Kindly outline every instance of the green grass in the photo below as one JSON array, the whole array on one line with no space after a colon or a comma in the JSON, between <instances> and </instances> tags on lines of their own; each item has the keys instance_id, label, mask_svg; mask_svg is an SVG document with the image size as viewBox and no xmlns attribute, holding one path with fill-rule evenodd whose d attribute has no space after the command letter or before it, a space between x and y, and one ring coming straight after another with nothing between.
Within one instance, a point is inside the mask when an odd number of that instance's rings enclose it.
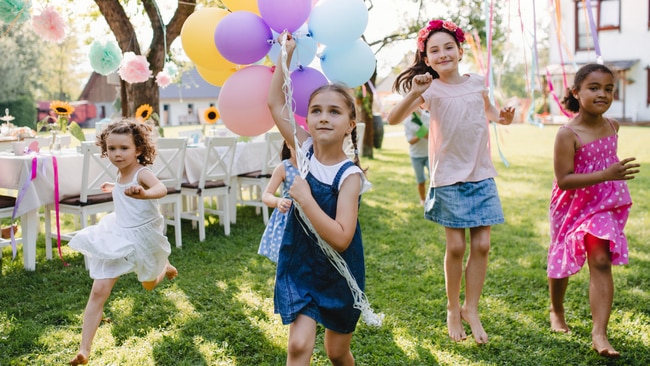
<instances>
[{"instance_id":1,"label":"green grass","mask_svg":"<svg viewBox=\"0 0 650 366\"><path fill-rule=\"evenodd\" d=\"M478 347L471 339L455 344L446 336L444 276L443 271L444 235L443 228L423 219L401 126L387 127L382 149L374 150L375 158L362 161L375 188L363 196L360 214L366 256L368 297L374 309L387 315L383 326L375 329L360 322L351 345L358 365L650 365L650 233L648 227L650 206L650 148L650 128L622 127L619 152L620 157L636 156L642 165L642 173L629 184L634 204L626 229L630 250L630 264L613 268L616 291L609 329L610 339L623 356L617 361L604 360L591 349L587 267L571 278L566 303L571 334L553 334L548 327L548 295L545 267L548 239L548 204L552 180L552 146L557 127L549 126L542 129L525 124L498 129L499 143L511 167L504 167L493 144L493 158L499 174L497 181L507 223L493 227L491 257L480 310L491 343ZM211 218L203 244L189 223L183 225L183 249L174 248L170 260L179 268L179 277L151 292L144 291L132 273L119 280L105 307L105 320L98 330L91 359L93 365L284 365L288 329L273 312L274 263L256 253L264 225L252 208L238 208L238 221L227 238L216 220ZM78 350L83 312L92 282L84 268L82 256L63 246L66 268L60 260L45 261L44 237L39 237L36 272L23 271L21 254L12 262L10 248L4 248L0 281L0 365L49 365L67 363ZM319 327L312 365L329 365L322 345L323 329Z\"/></svg>"}]
</instances>

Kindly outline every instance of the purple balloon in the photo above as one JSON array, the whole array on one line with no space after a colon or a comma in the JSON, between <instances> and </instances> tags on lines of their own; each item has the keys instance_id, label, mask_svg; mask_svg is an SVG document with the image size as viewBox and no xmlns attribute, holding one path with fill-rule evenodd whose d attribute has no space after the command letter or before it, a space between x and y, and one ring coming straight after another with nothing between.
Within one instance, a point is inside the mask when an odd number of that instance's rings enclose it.
<instances>
[{"instance_id":1,"label":"purple balloon","mask_svg":"<svg viewBox=\"0 0 650 366\"><path fill-rule=\"evenodd\" d=\"M321 86L328 84L328 81L324 74L316 69L309 67L302 67L304 68L299 68L290 73L293 89L293 97L295 105L295 114L304 117L306 117L308 113L308 103L312 92Z\"/></svg>"},{"instance_id":2,"label":"purple balloon","mask_svg":"<svg viewBox=\"0 0 650 366\"><path fill-rule=\"evenodd\" d=\"M214 38L215 44L218 50L224 58L233 63L243 65L254 63L265 57L272 45L273 36L270 27L265 23L263 19L251 12L245 11L235 11L223 17L215 29Z\"/></svg>"},{"instance_id":3,"label":"purple balloon","mask_svg":"<svg viewBox=\"0 0 650 366\"><path fill-rule=\"evenodd\" d=\"M257 0L258 8L263 19L276 32L281 33L286 30L292 33L302 26L307 20L312 8L312 4L311 0Z\"/></svg>"}]
</instances>

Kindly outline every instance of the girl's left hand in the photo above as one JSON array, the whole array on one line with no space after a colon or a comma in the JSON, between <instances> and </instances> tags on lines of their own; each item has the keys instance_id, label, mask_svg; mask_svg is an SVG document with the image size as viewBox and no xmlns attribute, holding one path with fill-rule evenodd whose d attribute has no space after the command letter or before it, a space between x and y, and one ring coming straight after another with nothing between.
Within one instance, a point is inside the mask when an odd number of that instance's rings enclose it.
<instances>
[{"instance_id":1,"label":"girl's left hand","mask_svg":"<svg viewBox=\"0 0 650 366\"><path fill-rule=\"evenodd\" d=\"M140 185L136 185L125 188L125 194L130 197L135 198L143 199L147 198L145 192L146 194L146 192L145 188Z\"/></svg>"},{"instance_id":2,"label":"girl's left hand","mask_svg":"<svg viewBox=\"0 0 650 366\"><path fill-rule=\"evenodd\" d=\"M506 107L502 109L501 110L499 116L499 123L504 125L508 125L512 123L514 116L515 108L513 107Z\"/></svg>"}]
</instances>

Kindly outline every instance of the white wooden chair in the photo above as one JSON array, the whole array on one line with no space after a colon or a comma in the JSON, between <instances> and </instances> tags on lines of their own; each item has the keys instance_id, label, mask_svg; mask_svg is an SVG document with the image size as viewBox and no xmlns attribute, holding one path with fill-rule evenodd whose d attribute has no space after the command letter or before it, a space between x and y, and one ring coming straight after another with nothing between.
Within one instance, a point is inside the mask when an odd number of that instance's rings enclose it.
<instances>
[{"instance_id":1,"label":"white wooden chair","mask_svg":"<svg viewBox=\"0 0 650 366\"><path fill-rule=\"evenodd\" d=\"M263 164L260 170L238 175L236 178L237 196L236 204L247 206L255 206L257 213L261 210L263 218L264 224L268 224L269 214L268 208L262 201L262 194L275 168L281 161L281 153L284 140L280 132L274 131L265 133L265 149L262 158ZM232 218L234 223L236 220L236 215Z\"/></svg>"},{"instance_id":2,"label":"white wooden chair","mask_svg":"<svg viewBox=\"0 0 650 366\"><path fill-rule=\"evenodd\" d=\"M11 218L12 216L16 200L16 198L11 196L0 195L0 219ZM11 239L9 238L5 239L0 236L0 258L2 258L2 248L11 245ZM14 237L17 244L22 244L22 238L17 237L16 229L14 232Z\"/></svg>"},{"instance_id":3,"label":"white wooden chair","mask_svg":"<svg viewBox=\"0 0 650 366\"><path fill-rule=\"evenodd\" d=\"M181 188L181 194L191 200L187 210L182 212L181 218L198 222L200 242L205 240L205 214L218 215L220 224L224 226L225 236L230 236L231 186L231 174L237 142L236 137L205 137L206 153L202 171L198 182L182 183ZM209 208L205 204L205 198L210 198ZM212 201L214 197L218 198L215 206Z\"/></svg>"},{"instance_id":4,"label":"white wooden chair","mask_svg":"<svg viewBox=\"0 0 650 366\"><path fill-rule=\"evenodd\" d=\"M357 130L357 147L359 151L358 154L361 155L361 151L365 130L365 123L360 122L356 124ZM351 139L351 135L348 135L344 140L343 145L343 149L348 157L351 159L354 159L354 146Z\"/></svg>"},{"instance_id":5,"label":"white wooden chair","mask_svg":"<svg viewBox=\"0 0 650 366\"><path fill-rule=\"evenodd\" d=\"M103 192L100 187L105 182L115 182L117 174L117 168L113 166L109 159L101 157L101 148L91 141L85 141L80 144L83 157L83 163L80 176L81 182L81 190L80 195L61 199L59 203L59 213L64 214L71 214L79 217L80 228L74 231L66 233L61 233L61 238L68 241L80 230L91 224L96 224L96 214L112 212L114 207L111 193ZM55 204L48 204L44 208L45 226L46 258L52 260L52 242L53 232L51 215L55 208Z\"/></svg>"},{"instance_id":6,"label":"white wooden chair","mask_svg":"<svg viewBox=\"0 0 650 366\"><path fill-rule=\"evenodd\" d=\"M153 165L151 168L157 177L167 188L167 195L158 200L161 209L161 213L165 216L165 233L168 225L174 226L175 242L176 247L182 247L181 217L182 203L181 186L183 179L187 142L187 138L159 138L157 141L157 155ZM171 210L167 210L168 206Z\"/></svg>"}]
</instances>

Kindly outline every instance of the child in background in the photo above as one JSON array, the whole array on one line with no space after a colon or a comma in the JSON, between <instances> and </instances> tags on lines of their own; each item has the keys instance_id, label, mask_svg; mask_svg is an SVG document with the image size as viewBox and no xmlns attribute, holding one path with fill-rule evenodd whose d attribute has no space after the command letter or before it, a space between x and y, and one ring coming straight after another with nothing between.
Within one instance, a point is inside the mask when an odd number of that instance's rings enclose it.
<instances>
[{"instance_id":1,"label":"child in background","mask_svg":"<svg viewBox=\"0 0 650 366\"><path fill-rule=\"evenodd\" d=\"M418 192L420 200L420 204L424 206L425 200L425 186L426 178L424 170L427 169L427 175L430 175L429 166L428 153L429 113L425 110L419 108L415 111L403 121L404 125L406 139L409 144L409 153L416 178Z\"/></svg>"},{"instance_id":2,"label":"child in background","mask_svg":"<svg viewBox=\"0 0 650 366\"><path fill-rule=\"evenodd\" d=\"M171 280L179 274L168 260L171 250L169 242L163 234L164 220L160 213L156 199L163 197L168 193L166 187L147 166L153 163L156 153L156 146L152 138L152 130L150 126L131 119L125 119L109 125L98 138L98 143L101 147L103 157L108 157L119 172L115 183L104 183L102 189L107 192L112 192L114 204L114 212L103 217L97 225L87 227L74 236L69 243L69 247L86 255L90 276L94 281L84 315L81 345L78 353L70 363L72 365L87 364L91 350L92 342L102 317L104 304L110 295L113 287L120 276L134 271L145 289L151 291L166 277Z\"/></svg>"},{"instance_id":3,"label":"child in background","mask_svg":"<svg viewBox=\"0 0 650 366\"><path fill-rule=\"evenodd\" d=\"M260 243L258 254L264 255L274 262L278 263L278 255L280 246L285 229L287 220L287 214L291 206L292 202L289 194L289 190L296 176L299 175L296 158L294 151L284 142L282 147L281 154L282 163L275 168L262 196L262 201L269 207L275 208L268 222ZM281 197L277 197L275 194L279 186L282 185Z\"/></svg>"},{"instance_id":4,"label":"child in background","mask_svg":"<svg viewBox=\"0 0 650 366\"><path fill-rule=\"evenodd\" d=\"M309 365L315 344L317 323L323 324L326 329L324 347L330 361L336 365L354 365L354 359L350 347L352 336L361 312L353 306L355 301L345 277L338 272L322 249L317 239L299 215L296 205L300 206L318 235L334 250L338 253L354 277L357 286L363 290L365 283L365 268L361 232L358 220L359 198L367 187L364 171L358 166L358 155L352 163L343 150L343 141L347 135L352 134L352 142L356 142L356 113L354 100L346 88L339 85L325 85L311 93L306 120L309 132L301 128L296 129L296 137L302 146L295 146L293 125L289 122L290 108L286 108L283 87L285 75L280 54L270 86L268 104L276 125L290 147L301 150L309 159L309 172L304 179L297 175L289 191L294 203L289 213L286 230L281 243L275 285L275 312L280 314L283 324L290 324L287 357L287 365ZM279 40L286 38L287 67L297 42L285 31Z\"/></svg>"},{"instance_id":5,"label":"child in background","mask_svg":"<svg viewBox=\"0 0 650 366\"><path fill-rule=\"evenodd\" d=\"M629 158L619 161L617 152L619 123L603 116L611 105L615 86L613 73L605 66L597 64L587 64L576 73L572 89L567 91L563 102L567 109L578 114L567 124L558 129L554 150L554 168L555 174L549 212L551 240L548 256L547 270L551 302L550 315L551 330L561 332L570 332L566 322L563 302L568 284L568 277L578 272L587 260L590 274L589 297L593 323L592 334L592 346L601 356L616 357L620 355L608 341L607 328L612 306L614 289L611 265L628 264L627 240L623 231L632 203L626 180L633 179L640 165L632 163L636 158Z\"/></svg>"},{"instance_id":6,"label":"child in background","mask_svg":"<svg viewBox=\"0 0 650 366\"><path fill-rule=\"evenodd\" d=\"M404 99L393 108L388 117L389 124L399 124L414 110L421 105L430 112L429 151L429 163L431 168L430 187L425 207L425 217L444 226L446 235L445 272L446 291L448 299L447 314L448 334L453 341L460 341L467 337L461 320L468 322L475 340L478 344L488 343L488 337L479 318L478 305L487 271L491 225L503 223L504 219L494 178L497 174L491 160L488 119L503 124L511 124L515 109L508 107L499 111L490 103L483 76L475 74L460 75L458 67L464 53L461 44L464 40L464 32L451 21L433 20L418 32L417 47L414 63L396 78L393 90L406 92ZM470 252L465 269L466 294L464 305L460 306L460 293L463 270L463 260L466 247L466 228L470 235Z\"/></svg>"}]
</instances>

